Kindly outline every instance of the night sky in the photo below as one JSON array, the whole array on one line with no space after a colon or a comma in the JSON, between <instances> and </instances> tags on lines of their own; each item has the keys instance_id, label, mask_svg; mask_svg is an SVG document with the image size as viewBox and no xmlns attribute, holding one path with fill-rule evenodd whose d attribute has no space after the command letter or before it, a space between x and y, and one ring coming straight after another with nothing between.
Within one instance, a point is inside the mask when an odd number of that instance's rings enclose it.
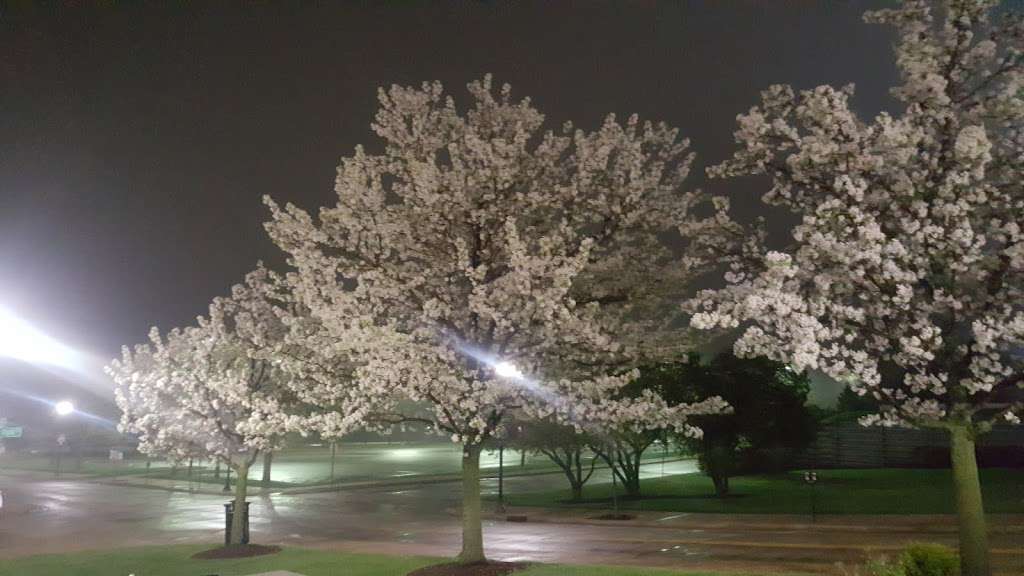
<instances>
[{"instance_id":1,"label":"night sky","mask_svg":"<svg viewBox=\"0 0 1024 576\"><path fill-rule=\"evenodd\" d=\"M379 86L439 80L464 103L464 84L491 71L497 83L510 82L516 95L529 95L554 126L566 120L593 129L607 112L634 113L679 127L699 155L693 185L703 185L703 167L730 155L735 116L755 103L760 90L775 82L801 87L855 82L859 111L869 115L894 105L887 92L895 80L890 29L861 23L861 13L880 2L759 0L687 2L330 2L323 5L175 2L168 6L113 2L87 8L5 8L0 18L0 305L101 362L117 354L121 345L143 340L151 324L165 328L188 323L260 259L279 266L283 259L263 232L263 194L311 209L332 202L335 166L357 144L374 142L369 128ZM57 377L8 362L0 363L0 387L58 393L63 387L87 384L85 377ZM710 182L708 189L730 195L741 218L760 212L764 181ZM11 397L0 393L0 413Z\"/></svg>"}]
</instances>

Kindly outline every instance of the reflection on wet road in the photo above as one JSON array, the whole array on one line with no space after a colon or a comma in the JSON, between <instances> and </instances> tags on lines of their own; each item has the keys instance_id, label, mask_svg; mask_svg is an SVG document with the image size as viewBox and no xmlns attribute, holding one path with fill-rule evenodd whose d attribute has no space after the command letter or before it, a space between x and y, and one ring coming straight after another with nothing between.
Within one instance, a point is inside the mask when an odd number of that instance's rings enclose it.
<instances>
[{"instance_id":1,"label":"reflection on wet road","mask_svg":"<svg viewBox=\"0 0 1024 576\"><path fill-rule=\"evenodd\" d=\"M636 564L677 567L761 570L769 564L773 570L832 572L834 562L864 559L863 546L884 550L921 537L920 533L864 530L770 529L737 523L717 527L673 522L670 527L505 522L488 521L485 528L488 551L493 558L567 562ZM228 497L115 486L74 480L30 479L25 476L0 476L0 487L6 498L0 517L0 557L34 553L162 543L221 542L223 526L222 505ZM453 556L458 550L459 528L456 513L460 496L457 482L306 494L273 494L252 499L252 532L255 541L373 552ZM558 476L507 479L507 491L549 489ZM995 557L1002 574L1024 573L1024 555L1001 554ZM1019 532L993 535L993 547L1009 550L1024 548L1024 536ZM927 533L926 539L953 543L954 533ZM493 491L495 483L489 481L484 489ZM686 516L665 514L666 518Z\"/></svg>"}]
</instances>

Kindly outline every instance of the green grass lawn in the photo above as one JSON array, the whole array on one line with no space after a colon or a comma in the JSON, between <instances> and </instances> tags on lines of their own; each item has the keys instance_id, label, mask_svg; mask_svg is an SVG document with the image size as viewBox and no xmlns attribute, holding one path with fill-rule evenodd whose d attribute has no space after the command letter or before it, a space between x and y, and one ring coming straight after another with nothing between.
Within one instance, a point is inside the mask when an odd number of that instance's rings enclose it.
<instances>
[{"instance_id":1,"label":"green grass lawn","mask_svg":"<svg viewBox=\"0 0 1024 576\"><path fill-rule=\"evenodd\" d=\"M333 482L377 481L413 477L457 475L461 470L461 447L448 442L377 443L342 443L337 446ZM185 466L174 468L167 462L153 461L148 469L144 457L138 457L122 462L111 462L104 458L90 457L79 459L69 455L62 459L61 468L64 472L94 477L124 476L135 475L142 477L215 484L224 482L225 469L216 477L212 464L196 461L190 477ZM331 483L331 452L329 446L293 446L275 454L269 486L277 488ZM506 450L504 456L504 471L507 476L558 470L548 457L530 453L522 463L519 452ZM6 454L0 457L0 470L9 469L55 472L56 461L49 456L37 455ZM482 474L497 474L498 456L496 451L485 451L481 458ZM250 471L250 486L262 487L262 459L258 459ZM648 461L658 461L666 456L662 451L651 449L645 456ZM671 451L668 456L677 457Z\"/></svg>"},{"instance_id":2,"label":"green grass lawn","mask_svg":"<svg viewBox=\"0 0 1024 576\"><path fill-rule=\"evenodd\" d=\"M814 488L817 512L824 514L917 514L954 512L950 470L880 469L856 470L818 470L819 481ZM810 512L811 489L804 483L802 471L782 474L734 477L730 481L732 495L725 499L715 498L711 481L702 474L685 474L642 480L642 498L637 500L620 499L620 507L626 509L710 513L775 513L806 514ZM1024 469L984 469L981 473L985 509L991 513L1024 513ZM509 505L554 507L611 508L612 484L586 485L582 502L571 503L569 490L505 495Z\"/></svg>"},{"instance_id":3,"label":"green grass lawn","mask_svg":"<svg viewBox=\"0 0 1024 576\"><path fill-rule=\"evenodd\" d=\"M105 458L91 457L78 458L68 455L61 459L59 469L61 473L94 477L107 477L155 474L171 470L170 464L162 462L154 462L147 468L145 459L135 459L118 462L112 462ZM50 456L27 454L9 454L0 455L0 471L7 469L25 471L57 473L58 469L56 460Z\"/></svg>"},{"instance_id":4,"label":"green grass lawn","mask_svg":"<svg viewBox=\"0 0 1024 576\"><path fill-rule=\"evenodd\" d=\"M136 547L119 551L90 552L37 556L0 561L0 576L129 576L234 576L278 570L289 570L309 576L403 576L411 570L447 560L436 558L365 555L289 548L277 554L253 558L218 560L194 560L191 555L206 548L202 546ZM538 565L517 573L523 576L663 576L673 574L716 576L712 573L680 572L649 568L634 568L549 565Z\"/></svg>"}]
</instances>

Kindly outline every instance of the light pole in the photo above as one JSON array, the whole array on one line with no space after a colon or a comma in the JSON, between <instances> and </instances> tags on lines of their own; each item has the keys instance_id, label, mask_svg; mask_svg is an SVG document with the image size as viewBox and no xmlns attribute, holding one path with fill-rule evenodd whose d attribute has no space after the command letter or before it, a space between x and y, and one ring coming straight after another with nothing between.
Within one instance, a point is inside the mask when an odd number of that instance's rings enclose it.
<instances>
[{"instance_id":1,"label":"light pole","mask_svg":"<svg viewBox=\"0 0 1024 576\"><path fill-rule=\"evenodd\" d=\"M331 449L330 479L332 483L334 481L335 473L336 445L336 441L332 440L330 445Z\"/></svg>"},{"instance_id":2,"label":"light pole","mask_svg":"<svg viewBox=\"0 0 1024 576\"><path fill-rule=\"evenodd\" d=\"M54 412L59 419L72 414L75 410L73 403L68 400L62 400L54 403ZM61 473L61 460L64 449L68 439L64 433L60 433L57 438L56 474L59 477Z\"/></svg>"},{"instance_id":3,"label":"light pole","mask_svg":"<svg viewBox=\"0 0 1024 576\"><path fill-rule=\"evenodd\" d=\"M499 455L499 465L498 488L498 513L505 511L503 492L503 458L504 444L500 442L498 451Z\"/></svg>"}]
</instances>

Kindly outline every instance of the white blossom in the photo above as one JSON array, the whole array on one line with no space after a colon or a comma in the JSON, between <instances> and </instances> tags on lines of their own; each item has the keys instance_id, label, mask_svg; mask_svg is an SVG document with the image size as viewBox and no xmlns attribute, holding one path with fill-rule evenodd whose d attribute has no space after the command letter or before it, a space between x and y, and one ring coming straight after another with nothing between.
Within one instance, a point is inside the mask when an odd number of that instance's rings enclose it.
<instances>
[{"instance_id":1,"label":"white blossom","mask_svg":"<svg viewBox=\"0 0 1024 576\"><path fill-rule=\"evenodd\" d=\"M684 188L692 157L675 129L630 117L624 123L610 115L596 131L588 132L566 124L561 131L542 131L543 117L527 99L514 100L507 85L496 91L489 77L468 85L472 100L464 113L437 83L383 90L373 129L383 142L378 154L360 147L340 164L336 181L337 205L321 209L317 218L293 205L280 206L267 198L273 218L266 227L295 270L286 277L297 303L308 311L309 322L288 336L288 344L316 354L316 361L286 362L286 368L322 384L297 391L305 401L330 411L339 395L352 400L350 407L378 427L417 421L457 443L476 445L501 431L501 421L511 413L589 425L687 428L686 417L696 410L719 410L719 402L671 407L650 394L631 399L619 393L636 375L630 368L677 353L685 343L677 303L693 278L709 271L737 240L740 232L727 216L728 202ZM668 232L681 235L687 247L680 255L662 241ZM494 367L506 362L518 368L522 378L501 377ZM351 370L345 378L334 378L338 365Z\"/></svg>"},{"instance_id":2,"label":"white blossom","mask_svg":"<svg viewBox=\"0 0 1024 576\"><path fill-rule=\"evenodd\" d=\"M739 118L736 140L740 148L732 158L708 171L714 177L766 174L773 182L764 202L787 208L801 218L792 231L793 243L782 251L748 249L749 257L731 266L726 289L701 292L689 305L692 326L703 329L745 326L735 350L743 355L765 355L804 368L816 368L880 400L882 412L864 420L867 425L939 425L951 421L976 425L982 430L995 421L1018 423L1024 378L1024 291L1024 242L1020 233L1024 215L1024 101L1021 97L1024 24L1018 15L990 24L987 13L996 2L979 0L945 3L936 23L930 3L916 0L867 15L870 21L893 24L901 35L895 51L902 79L894 94L903 104L901 113L862 120L851 108L852 86L838 89L826 86L798 92L787 86L773 86L763 93L761 103Z\"/></svg>"}]
</instances>

